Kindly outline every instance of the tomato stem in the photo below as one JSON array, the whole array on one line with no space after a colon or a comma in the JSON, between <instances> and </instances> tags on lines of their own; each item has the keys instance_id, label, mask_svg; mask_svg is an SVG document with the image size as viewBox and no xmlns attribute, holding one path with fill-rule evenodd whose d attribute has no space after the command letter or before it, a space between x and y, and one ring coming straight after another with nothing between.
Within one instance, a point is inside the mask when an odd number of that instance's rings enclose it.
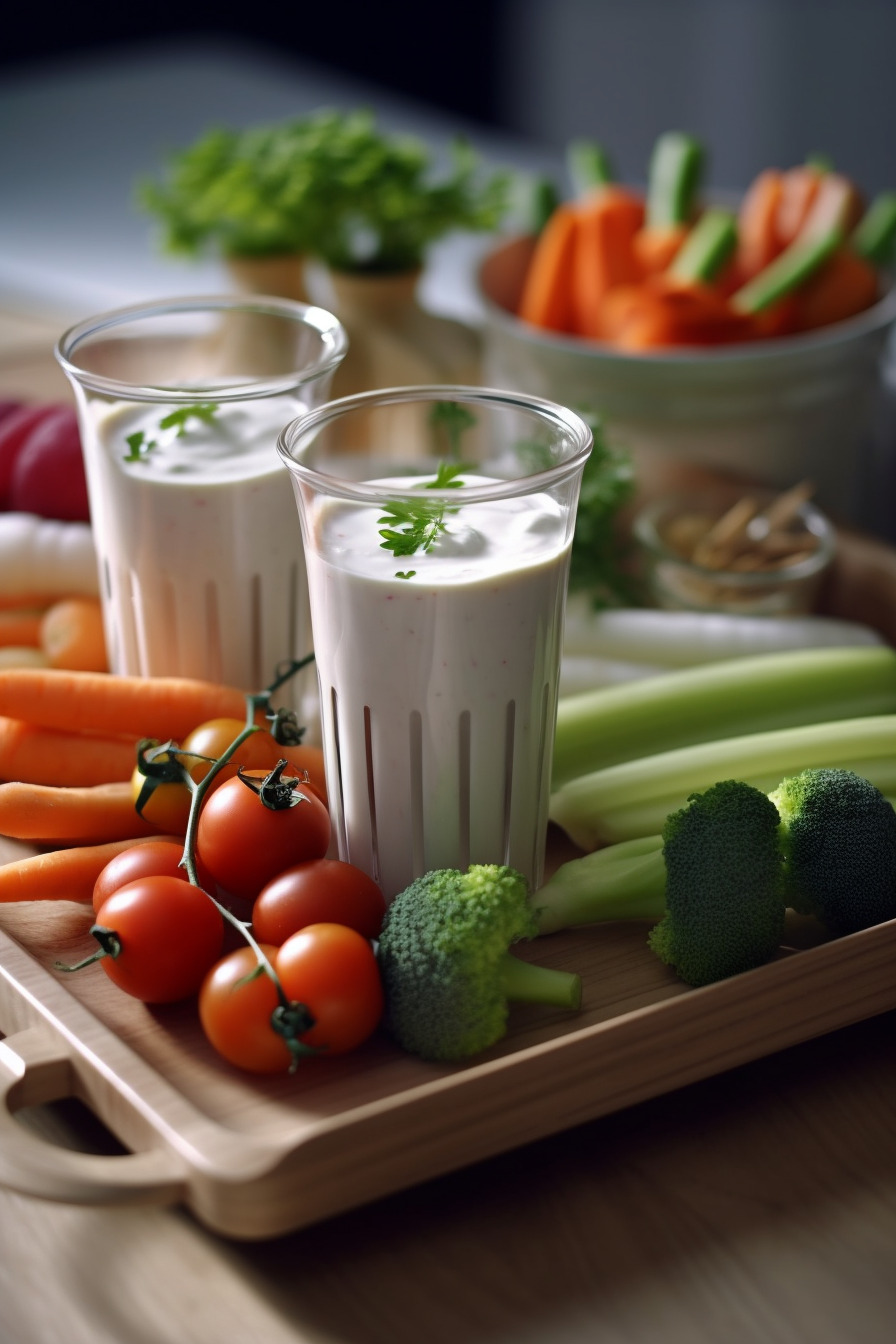
<instances>
[{"instance_id":1,"label":"tomato stem","mask_svg":"<svg viewBox=\"0 0 896 1344\"><path fill-rule=\"evenodd\" d=\"M78 971L99 961L108 956L114 959L120 955L122 948L120 939L116 932L104 926L95 924L91 927L90 932L100 945L94 953L75 964L70 965L57 961L53 964L57 970L68 972Z\"/></svg>"}]
</instances>

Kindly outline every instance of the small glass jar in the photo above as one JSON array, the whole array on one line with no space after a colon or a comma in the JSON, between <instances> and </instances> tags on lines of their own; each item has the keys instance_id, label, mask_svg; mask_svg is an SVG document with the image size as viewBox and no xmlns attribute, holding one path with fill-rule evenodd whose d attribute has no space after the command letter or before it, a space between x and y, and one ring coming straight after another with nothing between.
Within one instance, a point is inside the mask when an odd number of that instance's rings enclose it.
<instances>
[{"instance_id":1,"label":"small glass jar","mask_svg":"<svg viewBox=\"0 0 896 1344\"><path fill-rule=\"evenodd\" d=\"M761 492L746 497L730 511L685 498L664 499L646 506L635 518L632 531L641 551L648 598L660 608L772 616L810 613L814 609L823 577L834 558L836 535L832 522L807 499L795 504L787 528L773 534L778 544L763 555L762 543L772 535L763 512L773 501L772 495ZM707 563L701 559L700 543L721 519L728 519L740 506L743 548L730 547L727 562L723 548Z\"/></svg>"}]
</instances>

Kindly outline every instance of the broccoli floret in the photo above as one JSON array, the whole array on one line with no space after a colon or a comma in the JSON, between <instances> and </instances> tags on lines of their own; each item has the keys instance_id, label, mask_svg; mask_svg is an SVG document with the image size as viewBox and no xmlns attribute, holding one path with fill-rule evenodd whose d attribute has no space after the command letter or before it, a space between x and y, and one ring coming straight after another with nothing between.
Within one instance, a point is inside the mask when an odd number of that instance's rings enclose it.
<instances>
[{"instance_id":1,"label":"broccoli floret","mask_svg":"<svg viewBox=\"0 0 896 1344\"><path fill-rule=\"evenodd\" d=\"M785 913L783 863L778 834L779 819L776 808L762 791L740 781L722 781L691 797L685 807L667 816L661 835L619 843L564 864L533 897L540 932L610 920L642 918L658 921L647 936L650 948L691 986L706 984L765 963L775 954L781 942Z\"/></svg>"},{"instance_id":2,"label":"broccoli floret","mask_svg":"<svg viewBox=\"0 0 896 1344\"><path fill-rule=\"evenodd\" d=\"M780 815L780 829L790 905L799 913L816 916L833 936L847 934L896 917L896 810L872 783L847 769L814 767L783 780L770 796Z\"/></svg>"},{"instance_id":3,"label":"broccoli floret","mask_svg":"<svg viewBox=\"0 0 896 1344\"><path fill-rule=\"evenodd\" d=\"M505 1035L510 1001L538 1002L576 1010L581 1002L581 981L578 975L533 965L513 956L508 949L515 941L533 938L538 930L525 877L506 865L471 865L466 872L456 869L434 870L415 880L390 904L379 939L378 956L384 984L387 1027L402 1047L429 1060L455 1061L487 1049Z\"/></svg>"}]
</instances>

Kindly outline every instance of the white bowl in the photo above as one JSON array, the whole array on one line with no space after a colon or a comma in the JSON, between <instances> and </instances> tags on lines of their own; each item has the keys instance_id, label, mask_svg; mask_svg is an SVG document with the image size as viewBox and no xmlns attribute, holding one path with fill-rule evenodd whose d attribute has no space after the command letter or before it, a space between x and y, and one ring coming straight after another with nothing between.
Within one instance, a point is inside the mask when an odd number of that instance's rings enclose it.
<instances>
[{"instance_id":1,"label":"white bowl","mask_svg":"<svg viewBox=\"0 0 896 1344\"><path fill-rule=\"evenodd\" d=\"M855 518L861 487L863 445L872 416L884 349L896 318L896 286L888 285L880 301L859 316L812 333L714 349L629 354L600 343L543 331L514 316L535 240L524 236L502 241L483 260L477 274L483 309L483 380L485 384L547 397L587 415L599 415L616 443L627 446L645 469L654 453L693 462L781 489L807 478L814 481L818 503L841 519Z\"/></svg>"}]
</instances>

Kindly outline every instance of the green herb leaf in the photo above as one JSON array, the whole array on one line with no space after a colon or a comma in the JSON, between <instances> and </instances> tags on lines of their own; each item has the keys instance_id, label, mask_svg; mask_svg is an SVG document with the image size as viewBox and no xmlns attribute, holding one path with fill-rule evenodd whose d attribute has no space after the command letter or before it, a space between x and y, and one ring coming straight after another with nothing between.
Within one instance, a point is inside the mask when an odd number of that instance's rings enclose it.
<instances>
[{"instance_id":1,"label":"green herb leaf","mask_svg":"<svg viewBox=\"0 0 896 1344\"><path fill-rule=\"evenodd\" d=\"M441 401L433 404L428 421L436 434L443 429L448 441L448 456L459 459L461 438L464 431L476 425L476 418L468 408L452 401Z\"/></svg>"},{"instance_id":2,"label":"green herb leaf","mask_svg":"<svg viewBox=\"0 0 896 1344\"><path fill-rule=\"evenodd\" d=\"M586 592L595 607L641 605L642 599L636 584L626 570L626 558L616 524L618 512L634 493L635 477L633 461L625 450L611 446L599 419L582 411L593 432L594 446L584 468L571 553L569 590Z\"/></svg>"},{"instance_id":3,"label":"green herb leaf","mask_svg":"<svg viewBox=\"0 0 896 1344\"><path fill-rule=\"evenodd\" d=\"M381 547L390 551L397 557L430 551L440 535L448 529L444 517L459 510L440 501L429 501L423 498L388 501L386 506L387 512L378 519ZM432 489L458 488L465 483L457 477L465 469L462 463L440 462L434 480L425 483L425 488ZM412 577L417 571L406 571L395 575L402 578Z\"/></svg>"},{"instance_id":4,"label":"green herb leaf","mask_svg":"<svg viewBox=\"0 0 896 1344\"><path fill-rule=\"evenodd\" d=\"M177 409L160 418L157 426L161 430L176 429L176 437L184 437L188 431L188 423L192 418L210 424L219 407L218 403L192 403ZM129 450L124 456L124 461L135 462L145 459L150 452L158 446L158 440L147 438L145 431L138 431L126 436L125 441Z\"/></svg>"}]
</instances>

